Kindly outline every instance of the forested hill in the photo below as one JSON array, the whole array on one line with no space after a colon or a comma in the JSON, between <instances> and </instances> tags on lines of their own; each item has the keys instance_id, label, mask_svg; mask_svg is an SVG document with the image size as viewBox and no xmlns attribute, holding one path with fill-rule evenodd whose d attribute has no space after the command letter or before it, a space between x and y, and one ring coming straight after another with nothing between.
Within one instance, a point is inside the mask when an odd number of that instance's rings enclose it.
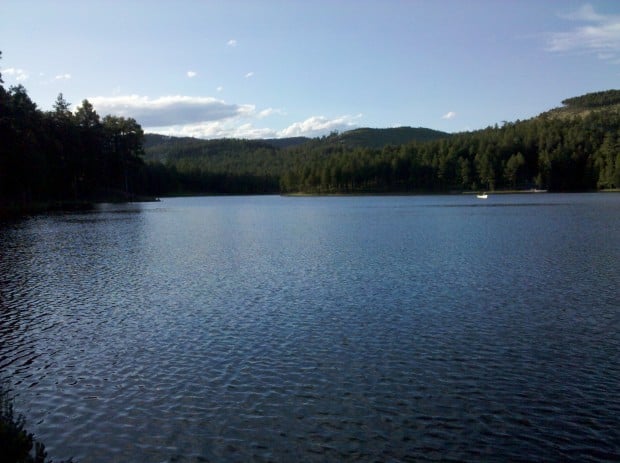
<instances>
[{"instance_id":1,"label":"forested hill","mask_svg":"<svg viewBox=\"0 0 620 463\"><path fill-rule=\"evenodd\" d=\"M582 96L565 99L562 104L570 108L598 108L616 106L620 105L620 91L616 90L607 90L609 91L598 92L587 94Z\"/></svg>"},{"instance_id":2,"label":"forested hill","mask_svg":"<svg viewBox=\"0 0 620 463\"><path fill-rule=\"evenodd\" d=\"M563 106L527 120L506 123L471 132L451 134L420 128L371 129L365 128L292 143L284 142L285 148L275 146L267 140L224 140L160 139L160 145L147 145L147 158L167 160L161 167L184 192L275 192L286 193L433 192L540 188L555 191L577 191L620 188L620 90L609 90L566 99L562 102ZM248 182L252 184L250 189L239 189Z\"/></svg>"},{"instance_id":3,"label":"forested hill","mask_svg":"<svg viewBox=\"0 0 620 463\"><path fill-rule=\"evenodd\" d=\"M381 150L388 146L399 146L410 143L442 139L451 136L447 133L423 128L400 127L384 129L361 128L341 133L333 132L327 136L312 138L298 137L278 139L253 140L239 139L216 139L210 140L182 137L173 137L146 133L144 140L145 159L154 171L162 174L161 184L165 189L172 189L182 193L210 192L215 193L273 193L281 191L282 179L301 165L314 160L317 156L338 157L345 151L356 150Z\"/></svg>"},{"instance_id":4,"label":"forested hill","mask_svg":"<svg viewBox=\"0 0 620 463\"><path fill-rule=\"evenodd\" d=\"M192 147L210 145L215 148L219 142L223 140L236 140L234 139L226 138L210 140L201 139L192 137L181 137L169 136L157 134L147 133L144 139L144 146L145 150L151 153L157 153L167 150L171 152L186 145ZM276 148L286 148L303 144L311 140L309 137L290 137L286 138L263 139L251 140L236 139L239 141L253 141L258 143L258 146L263 146L266 144Z\"/></svg>"},{"instance_id":5,"label":"forested hill","mask_svg":"<svg viewBox=\"0 0 620 463\"><path fill-rule=\"evenodd\" d=\"M233 157L252 152L273 151L278 148L275 144L265 140L232 139L228 138L209 140L186 137L175 137L152 134L146 134L144 138L145 160L159 162L176 161L183 158L208 157L212 158L225 157ZM284 140L280 146L288 146Z\"/></svg>"},{"instance_id":6,"label":"forested hill","mask_svg":"<svg viewBox=\"0 0 620 463\"><path fill-rule=\"evenodd\" d=\"M556 191L577 191L620 188L620 90L610 90L564 99L563 106L527 120L510 122L480 130L454 134L440 139L386 146L380 149L354 148L342 143L338 146L336 136L330 146L301 147L294 150L298 157L294 167L283 175L280 182L281 190L288 193L297 191L323 193L340 192L438 192L476 190L526 190L534 188Z\"/></svg>"},{"instance_id":7,"label":"forested hill","mask_svg":"<svg viewBox=\"0 0 620 463\"><path fill-rule=\"evenodd\" d=\"M576 97L566 99L562 101L562 106L544 113L539 117L553 117L562 118L585 117L594 112L620 112L620 91L616 90L608 90L606 91L591 93Z\"/></svg>"},{"instance_id":8,"label":"forested hill","mask_svg":"<svg viewBox=\"0 0 620 463\"><path fill-rule=\"evenodd\" d=\"M451 134L426 128L399 127L395 128L360 128L340 133L334 132L328 136L311 139L306 137L293 137L277 139L254 140L226 139L207 140L185 137L175 137L153 134L146 134L144 144L146 160L164 162L168 160L176 160L186 157L200 157L204 156L219 157L245 153L267 149L283 149L302 146L308 144L315 148L319 146L329 147L335 143L351 148L363 148L380 149L389 145L400 145L413 142L429 141L449 137Z\"/></svg>"},{"instance_id":9,"label":"forested hill","mask_svg":"<svg viewBox=\"0 0 620 463\"><path fill-rule=\"evenodd\" d=\"M213 156L222 155L229 155L243 151L250 151L264 149L282 149L305 144L312 139L305 137L294 137L274 139L262 139L254 140L225 138L208 140L190 137L178 137L147 133L144 138L145 160L163 162L169 159L178 159L182 157L187 157L209 155Z\"/></svg>"},{"instance_id":10,"label":"forested hill","mask_svg":"<svg viewBox=\"0 0 620 463\"><path fill-rule=\"evenodd\" d=\"M380 149L390 145L400 145L415 142L421 142L441 139L451 136L447 133L427 128L398 127L381 129L373 128L361 128L347 131L337 135L337 141L348 147L367 148Z\"/></svg>"},{"instance_id":11,"label":"forested hill","mask_svg":"<svg viewBox=\"0 0 620 463\"><path fill-rule=\"evenodd\" d=\"M421 128L361 129L310 139L301 137L277 140L246 140L234 139L204 140L143 134L139 121L111 115L100 117L86 99L73 111L60 93L51 111L41 111L20 84L5 90L0 74L0 218L8 212L34 210L36 204L59 204L131 199L178 194L365 193L455 192L477 190L522 190L536 188L554 191L577 191L620 188L620 90L611 90L564 99L563 106L527 120L511 122L471 132L451 134Z\"/></svg>"}]
</instances>

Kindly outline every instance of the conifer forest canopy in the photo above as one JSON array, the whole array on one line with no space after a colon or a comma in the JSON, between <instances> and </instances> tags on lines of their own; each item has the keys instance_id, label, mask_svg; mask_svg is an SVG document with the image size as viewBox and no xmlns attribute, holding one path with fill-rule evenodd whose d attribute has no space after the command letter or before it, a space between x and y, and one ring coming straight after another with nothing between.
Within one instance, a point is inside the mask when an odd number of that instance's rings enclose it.
<instances>
[{"instance_id":1,"label":"conifer forest canopy","mask_svg":"<svg viewBox=\"0 0 620 463\"><path fill-rule=\"evenodd\" d=\"M73 112L70 103L59 93L51 111L40 111L21 84L5 89L0 75L0 208L25 207L32 203L50 202L130 200L176 194L363 193L410 193L541 188L553 191L581 191L620 188L620 90L609 90L565 99L562 106L527 120L508 122L481 130L452 134L421 128L361 129L310 139L301 137L275 140L220 139L212 140L145 135L138 120L110 115L100 116L85 98Z\"/></svg>"}]
</instances>

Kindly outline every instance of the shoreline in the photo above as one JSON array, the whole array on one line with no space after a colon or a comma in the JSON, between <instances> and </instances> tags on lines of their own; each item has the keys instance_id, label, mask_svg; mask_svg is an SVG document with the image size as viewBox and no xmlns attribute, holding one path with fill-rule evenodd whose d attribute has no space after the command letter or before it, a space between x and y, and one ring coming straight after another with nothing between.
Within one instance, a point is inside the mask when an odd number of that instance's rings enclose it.
<instances>
[{"instance_id":1,"label":"shoreline","mask_svg":"<svg viewBox=\"0 0 620 463\"><path fill-rule=\"evenodd\" d=\"M129 200L108 199L100 200L63 200L39 201L28 203L0 201L0 221L11 220L31 215L54 212L76 212L94 210L97 204L114 203L159 202L161 197L139 196ZM369 192L334 192L330 193L308 192L269 193L261 194L249 194L255 196L278 195L282 197L327 197L382 196L438 196L447 195L451 196L464 195L478 195L483 190L475 191L466 191L424 192ZM620 188L607 189L584 191L553 191L533 189L527 190L484 190L485 194L492 195L564 193L620 193ZM165 195L161 198L216 196L240 196L238 195L214 194L181 194L179 195Z\"/></svg>"},{"instance_id":2,"label":"shoreline","mask_svg":"<svg viewBox=\"0 0 620 463\"><path fill-rule=\"evenodd\" d=\"M137 197L129 201L121 201L112 199L104 200L60 200L36 201L27 203L19 202L8 202L0 201L0 221L12 220L27 216L55 212L64 213L89 211L94 210L97 204L108 203L156 202L159 201L159 197Z\"/></svg>"},{"instance_id":3,"label":"shoreline","mask_svg":"<svg viewBox=\"0 0 620 463\"><path fill-rule=\"evenodd\" d=\"M436 196L447 195L451 196L464 195L478 195L483 191L489 195L530 194L565 193L569 194L576 193L620 193L620 189L610 189L579 191L555 191L532 189L527 190L483 190L473 191L469 190L465 191L426 192L347 192L322 193L300 192L280 193L280 196L301 197L322 197L357 196Z\"/></svg>"}]
</instances>

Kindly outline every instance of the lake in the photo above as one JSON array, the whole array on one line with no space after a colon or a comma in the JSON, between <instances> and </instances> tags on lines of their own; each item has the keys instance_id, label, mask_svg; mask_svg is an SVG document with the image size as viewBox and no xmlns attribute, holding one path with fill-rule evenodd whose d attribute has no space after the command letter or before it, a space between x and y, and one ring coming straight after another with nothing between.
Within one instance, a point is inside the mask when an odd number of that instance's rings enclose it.
<instances>
[{"instance_id":1,"label":"lake","mask_svg":"<svg viewBox=\"0 0 620 463\"><path fill-rule=\"evenodd\" d=\"M620 194L496 194L483 201L472 196L252 197L167 198L157 203L100 205L92 212L36 216L0 226L0 382L54 460L72 457L81 462L324 461L619 461L620 449Z\"/></svg>"}]
</instances>

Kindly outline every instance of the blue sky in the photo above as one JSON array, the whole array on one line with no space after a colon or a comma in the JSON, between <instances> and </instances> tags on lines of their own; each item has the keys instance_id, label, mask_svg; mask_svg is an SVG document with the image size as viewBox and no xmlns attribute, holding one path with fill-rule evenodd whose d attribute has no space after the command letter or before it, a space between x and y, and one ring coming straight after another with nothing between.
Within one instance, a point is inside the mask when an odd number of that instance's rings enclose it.
<instances>
[{"instance_id":1,"label":"blue sky","mask_svg":"<svg viewBox=\"0 0 620 463\"><path fill-rule=\"evenodd\" d=\"M414 126L453 132L479 129L504 121L530 118L559 105L563 99L591 92L620 87L620 1L464 0L319 0L191 1L1 0L0 5L0 67L5 88L22 83L40 108L48 111L61 91L74 109L87 98L101 115L112 114L134 118L149 132L208 138L230 137L261 138L292 136L316 136L358 127Z\"/></svg>"}]
</instances>

